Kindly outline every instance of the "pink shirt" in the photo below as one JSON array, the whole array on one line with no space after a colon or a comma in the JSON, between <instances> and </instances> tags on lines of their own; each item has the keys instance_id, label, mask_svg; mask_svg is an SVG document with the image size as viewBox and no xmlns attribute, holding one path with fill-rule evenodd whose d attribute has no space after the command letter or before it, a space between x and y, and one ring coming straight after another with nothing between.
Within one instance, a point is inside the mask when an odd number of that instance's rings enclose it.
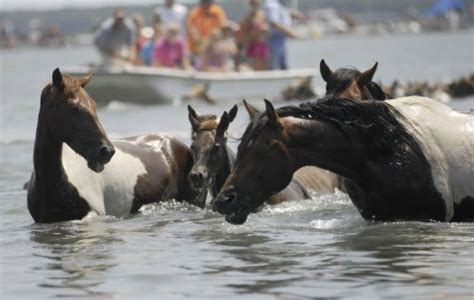
<instances>
[{"instance_id":1,"label":"pink shirt","mask_svg":"<svg viewBox=\"0 0 474 300\"><path fill-rule=\"evenodd\" d=\"M165 38L161 38L156 42L153 53L153 62L157 63L161 66L173 68L182 66L183 61L186 55L186 50L184 42L180 39L177 39L175 43L171 43Z\"/></svg>"}]
</instances>

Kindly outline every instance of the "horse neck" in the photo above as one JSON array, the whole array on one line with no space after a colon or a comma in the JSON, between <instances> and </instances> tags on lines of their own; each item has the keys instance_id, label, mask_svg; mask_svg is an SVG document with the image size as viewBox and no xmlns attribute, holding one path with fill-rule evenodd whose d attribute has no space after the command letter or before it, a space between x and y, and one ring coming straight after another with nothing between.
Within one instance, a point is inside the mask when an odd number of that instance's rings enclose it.
<instances>
[{"instance_id":1,"label":"horse neck","mask_svg":"<svg viewBox=\"0 0 474 300\"><path fill-rule=\"evenodd\" d=\"M309 120L302 122L296 122L286 130L291 141L287 144L293 164L293 173L305 166L314 166L331 171L346 178L356 178L362 176L362 163L364 162L362 154L357 152L352 145L353 141L341 134L339 138L332 143L328 143L328 149L321 149L320 142L320 138L317 134L321 129L314 130L314 126L318 126L317 122L313 122ZM337 146L331 148L332 144ZM340 149L346 149L343 151Z\"/></svg>"},{"instance_id":2,"label":"horse neck","mask_svg":"<svg viewBox=\"0 0 474 300\"><path fill-rule=\"evenodd\" d=\"M213 185L211 191L213 197L215 198L224 184L234 165L235 159L235 155L230 148L226 145L225 146L222 154L223 160L222 168L219 169L216 173L213 180Z\"/></svg>"},{"instance_id":3,"label":"horse neck","mask_svg":"<svg viewBox=\"0 0 474 300\"><path fill-rule=\"evenodd\" d=\"M63 141L57 139L52 136L49 127L45 120L44 111L40 109L40 113L38 120L34 149L34 168L36 184L37 188L45 187L47 189L57 185L60 181L65 180L65 173L63 167L61 158L62 156L62 147Z\"/></svg>"}]
</instances>

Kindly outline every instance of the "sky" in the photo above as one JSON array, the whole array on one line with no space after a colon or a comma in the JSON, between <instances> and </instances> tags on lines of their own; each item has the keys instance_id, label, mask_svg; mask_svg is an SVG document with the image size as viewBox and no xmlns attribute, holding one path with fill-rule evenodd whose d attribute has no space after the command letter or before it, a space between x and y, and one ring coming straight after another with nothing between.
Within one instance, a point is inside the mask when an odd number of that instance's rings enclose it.
<instances>
[{"instance_id":1,"label":"sky","mask_svg":"<svg viewBox=\"0 0 474 300\"><path fill-rule=\"evenodd\" d=\"M127 4L158 4L163 2L163 0L0 0L0 11L22 10L26 10L37 9L41 10L54 9L58 9L66 7L86 7L109 6L113 6ZM181 1L184 2L196 2L194 1Z\"/></svg>"}]
</instances>

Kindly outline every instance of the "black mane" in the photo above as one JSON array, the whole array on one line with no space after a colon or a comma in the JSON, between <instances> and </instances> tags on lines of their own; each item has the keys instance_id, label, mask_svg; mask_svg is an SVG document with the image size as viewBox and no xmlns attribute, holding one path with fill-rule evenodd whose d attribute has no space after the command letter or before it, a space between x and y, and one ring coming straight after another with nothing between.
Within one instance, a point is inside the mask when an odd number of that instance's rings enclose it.
<instances>
[{"instance_id":1,"label":"black mane","mask_svg":"<svg viewBox=\"0 0 474 300\"><path fill-rule=\"evenodd\" d=\"M390 105L382 101L371 100L363 101L355 101L347 99L325 98L315 102L310 102L304 103L298 106L287 106L277 109L277 112L280 117L293 117L311 120L317 120L330 123L335 126L345 134L349 139L357 137L363 137L368 153L368 157L375 158L382 157L388 154L394 154L402 159L406 150L403 146L407 145L416 153L423 156L423 153L418 143L399 120L404 118L399 112ZM239 146L239 150L247 148L249 143L254 137L258 135L268 122L267 114L262 114L248 126L242 138L242 142Z\"/></svg>"}]
</instances>

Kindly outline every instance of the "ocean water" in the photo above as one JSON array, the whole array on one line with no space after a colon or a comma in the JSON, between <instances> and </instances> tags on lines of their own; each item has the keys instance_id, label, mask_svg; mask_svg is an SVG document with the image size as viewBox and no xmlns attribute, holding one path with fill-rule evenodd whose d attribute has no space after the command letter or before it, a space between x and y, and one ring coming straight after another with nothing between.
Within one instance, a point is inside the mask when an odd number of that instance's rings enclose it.
<instances>
[{"instance_id":1,"label":"ocean water","mask_svg":"<svg viewBox=\"0 0 474 300\"><path fill-rule=\"evenodd\" d=\"M41 89L50 79L53 68L91 62L97 59L95 50L87 48L1 50L0 101L0 299L33 299L56 298L89 299L313 299L321 298L379 299L472 299L474 295L474 225L467 223L427 223L417 222L371 223L362 219L345 194L315 195L309 200L294 201L271 207L251 216L244 226L233 226L226 223L221 216L207 209L203 210L172 201L143 207L139 214L126 218L99 217L87 220L44 225L34 224L26 208L26 192L21 188L32 171L32 150ZM450 80L474 71L474 39L472 30L455 33L438 33L371 37L341 36L315 41L295 41L290 44L290 64L295 67L317 67L321 58L325 58L331 67L352 66L365 69L379 61L376 78L386 82L394 80ZM160 131L171 133L189 143L190 127L185 106L142 106L113 102L99 110L98 115L111 138ZM247 120L246 114L241 111L229 130L232 137L240 137ZM195 103L197 112L220 114L226 107ZM474 109L474 98L451 102L454 108L460 110Z\"/></svg>"}]
</instances>

